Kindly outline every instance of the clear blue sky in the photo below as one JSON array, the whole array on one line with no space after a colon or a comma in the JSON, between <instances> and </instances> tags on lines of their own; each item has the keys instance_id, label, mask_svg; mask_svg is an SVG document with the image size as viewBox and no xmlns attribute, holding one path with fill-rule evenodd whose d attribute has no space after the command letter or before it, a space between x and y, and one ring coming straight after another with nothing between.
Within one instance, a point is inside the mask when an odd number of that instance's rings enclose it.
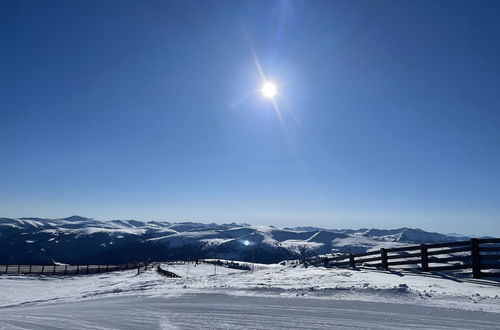
<instances>
[{"instance_id":1,"label":"clear blue sky","mask_svg":"<svg viewBox=\"0 0 500 330\"><path fill-rule=\"evenodd\" d=\"M102 219L126 218L180 221L225 222L232 221L283 226L314 225L331 228L392 227L408 226L443 232L500 235L500 2L494 1L54 1L0 1L0 216L64 217L75 214ZM272 103L257 91L262 84L251 50L257 55L265 75L277 83L280 95L275 99L284 117L281 122Z\"/></svg>"}]
</instances>

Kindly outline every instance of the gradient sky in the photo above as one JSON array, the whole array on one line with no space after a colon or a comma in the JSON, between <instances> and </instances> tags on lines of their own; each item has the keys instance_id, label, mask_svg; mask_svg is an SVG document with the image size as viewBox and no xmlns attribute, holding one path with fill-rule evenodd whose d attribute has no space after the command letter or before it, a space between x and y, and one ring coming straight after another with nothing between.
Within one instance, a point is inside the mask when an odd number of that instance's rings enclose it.
<instances>
[{"instance_id":1,"label":"gradient sky","mask_svg":"<svg viewBox=\"0 0 500 330\"><path fill-rule=\"evenodd\" d=\"M216 222L242 222L281 226L313 225L330 228L391 228L407 226L448 233L500 235L500 1L41 1L0 1L0 217L62 217L75 214L102 219L131 219ZM272 102L258 92L262 83L253 54L258 58L265 76L277 83L280 95L275 99L282 116L281 121Z\"/></svg>"}]
</instances>

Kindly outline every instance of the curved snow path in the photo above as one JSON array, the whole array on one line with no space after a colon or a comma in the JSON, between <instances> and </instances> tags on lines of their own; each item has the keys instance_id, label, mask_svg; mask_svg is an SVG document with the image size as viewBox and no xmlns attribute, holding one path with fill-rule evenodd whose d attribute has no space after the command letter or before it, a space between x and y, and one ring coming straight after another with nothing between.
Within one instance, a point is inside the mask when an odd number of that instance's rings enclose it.
<instances>
[{"instance_id":1,"label":"curved snow path","mask_svg":"<svg viewBox=\"0 0 500 330\"><path fill-rule=\"evenodd\" d=\"M127 296L42 305L8 307L0 308L0 329L164 329L317 329L340 328L397 329L497 329L500 322L500 314L492 313L400 304L316 299L302 299L282 297L246 297L217 294L197 293L174 297L149 297Z\"/></svg>"}]
</instances>

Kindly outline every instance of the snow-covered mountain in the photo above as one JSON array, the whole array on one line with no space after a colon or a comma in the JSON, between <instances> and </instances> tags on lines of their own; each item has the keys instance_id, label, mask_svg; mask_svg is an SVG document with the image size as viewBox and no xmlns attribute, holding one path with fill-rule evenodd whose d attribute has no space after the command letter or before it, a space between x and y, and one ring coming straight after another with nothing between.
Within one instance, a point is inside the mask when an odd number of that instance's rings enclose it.
<instances>
[{"instance_id":1,"label":"snow-covered mountain","mask_svg":"<svg viewBox=\"0 0 500 330\"><path fill-rule=\"evenodd\" d=\"M0 264L65 262L74 264L81 263L122 263L135 261L207 258L218 258L244 260L252 260L252 253L258 262L274 262L286 259L296 258L302 254L314 255L329 253L358 253L374 249L424 243L448 242L467 238L427 232L420 229L403 228L390 230L370 229L347 229L337 230L312 227L302 227L281 229L270 226L256 226L232 223L226 224L186 222L178 223L155 221L120 220L104 221L75 216L61 219L19 218L0 218Z\"/></svg>"}]
</instances>

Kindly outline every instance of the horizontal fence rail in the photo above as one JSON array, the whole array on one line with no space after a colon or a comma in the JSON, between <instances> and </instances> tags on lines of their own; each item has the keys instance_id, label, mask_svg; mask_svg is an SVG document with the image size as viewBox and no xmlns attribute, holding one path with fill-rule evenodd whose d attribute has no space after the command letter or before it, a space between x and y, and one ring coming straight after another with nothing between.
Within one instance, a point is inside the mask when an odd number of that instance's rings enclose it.
<instances>
[{"instance_id":1,"label":"horizontal fence rail","mask_svg":"<svg viewBox=\"0 0 500 330\"><path fill-rule=\"evenodd\" d=\"M224 260L224 261L217 259L213 259L209 260L205 259L200 259L195 262L199 263L210 264L216 266L228 268L232 269L245 270L252 270L251 266L246 263L241 263L229 260Z\"/></svg>"},{"instance_id":2,"label":"horizontal fence rail","mask_svg":"<svg viewBox=\"0 0 500 330\"><path fill-rule=\"evenodd\" d=\"M73 275L94 274L132 269L139 269L145 265L141 263L137 264L104 265L28 265L0 265L0 274L30 274L53 275Z\"/></svg>"},{"instance_id":3,"label":"horizontal fence rail","mask_svg":"<svg viewBox=\"0 0 500 330\"><path fill-rule=\"evenodd\" d=\"M174 278L180 278L180 276L174 273L167 270L161 268L159 264L157 267L157 272L162 275L167 277Z\"/></svg>"},{"instance_id":4,"label":"horizontal fence rail","mask_svg":"<svg viewBox=\"0 0 500 330\"><path fill-rule=\"evenodd\" d=\"M405 247L389 248L383 248L378 251L373 251L357 254L347 254L331 257L327 257L323 259L325 266L346 267L355 267L360 266L381 268L387 270L394 268L411 270L416 269L427 272L432 271L451 271L462 270L462 273L467 273L471 274L473 278L480 278L489 277L500 278L500 257L500 238L479 239L473 238L467 241L431 244L424 244Z\"/></svg>"}]
</instances>

